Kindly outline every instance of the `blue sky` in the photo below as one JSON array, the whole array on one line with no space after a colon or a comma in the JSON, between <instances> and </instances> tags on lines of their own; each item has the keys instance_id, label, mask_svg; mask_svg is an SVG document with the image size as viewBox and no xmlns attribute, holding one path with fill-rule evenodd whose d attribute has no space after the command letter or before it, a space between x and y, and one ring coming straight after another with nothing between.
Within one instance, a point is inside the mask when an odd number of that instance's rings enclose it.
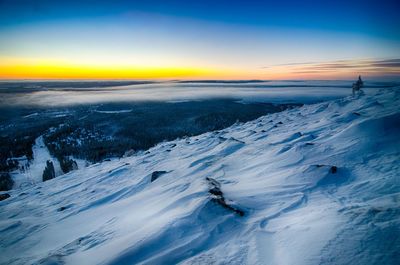
<instances>
[{"instance_id":1,"label":"blue sky","mask_svg":"<svg viewBox=\"0 0 400 265\"><path fill-rule=\"evenodd\" d=\"M0 0L1 14L0 20L2 27L18 24L68 19L91 18L113 16L131 12L155 14L161 14L169 16L192 18L209 21L260 26L268 26L345 31L350 31L398 39L400 35L399 28L400 24L398 14L400 7L400 1L378 1L374 0L356 1L292 1L285 0L281 1L197 1L107 1L102 0L94 1L56 1L40 0L36 1Z\"/></svg>"},{"instance_id":2,"label":"blue sky","mask_svg":"<svg viewBox=\"0 0 400 265\"><path fill-rule=\"evenodd\" d=\"M77 72L78 66L104 68L108 65L115 68L150 69L193 69L201 74L225 78L231 76L267 78L277 76L277 71L286 71L281 67L274 70L269 67L295 63L318 63L344 61L351 63L362 60L387 60L400 58L400 20L398 14L400 7L400 1L131 1L21 1L0 0L0 58L15 69L17 64L49 65L66 65Z\"/></svg>"}]
</instances>

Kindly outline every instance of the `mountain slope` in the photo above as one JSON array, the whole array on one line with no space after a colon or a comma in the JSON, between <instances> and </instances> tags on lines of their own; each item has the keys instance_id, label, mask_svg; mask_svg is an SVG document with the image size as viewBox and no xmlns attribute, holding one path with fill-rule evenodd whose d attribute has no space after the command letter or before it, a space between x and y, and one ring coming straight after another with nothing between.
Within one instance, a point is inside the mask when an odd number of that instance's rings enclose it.
<instances>
[{"instance_id":1,"label":"mountain slope","mask_svg":"<svg viewBox=\"0 0 400 265\"><path fill-rule=\"evenodd\" d=\"M399 260L400 244L400 140L400 88L387 88L375 94L320 103L265 116L254 121L194 137L161 144L143 153L130 157L101 163L64 175L31 188L11 191L11 198L0 202L0 263L5 264L41 263L46 264L176 264L366 264L394 264Z\"/></svg>"}]
</instances>

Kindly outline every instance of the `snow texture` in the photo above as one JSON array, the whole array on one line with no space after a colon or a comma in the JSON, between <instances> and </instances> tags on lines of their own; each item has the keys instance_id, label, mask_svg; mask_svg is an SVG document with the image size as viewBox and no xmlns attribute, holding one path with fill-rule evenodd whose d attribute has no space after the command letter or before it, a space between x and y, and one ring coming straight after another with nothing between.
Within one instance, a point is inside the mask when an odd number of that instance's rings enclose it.
<instances>
[{"instance_id":1,"label":"snow texture","mask_svg":"<svg viewBox=\"0 0 400 265\"><path fill-rule=\"evenodd\" d=\"M385 88L374 94L340 99L306 106L268 115L244 124L236 124L224 130L160 144L149 150L132 156L91 165L37 185L11 191L11 197L0 202L0 264L238 264L398 264L400 257L400 88ZM243 211L243 217L231 209ZM157 177L151 181L154 171Z\"/></svg>"}]
</instances>

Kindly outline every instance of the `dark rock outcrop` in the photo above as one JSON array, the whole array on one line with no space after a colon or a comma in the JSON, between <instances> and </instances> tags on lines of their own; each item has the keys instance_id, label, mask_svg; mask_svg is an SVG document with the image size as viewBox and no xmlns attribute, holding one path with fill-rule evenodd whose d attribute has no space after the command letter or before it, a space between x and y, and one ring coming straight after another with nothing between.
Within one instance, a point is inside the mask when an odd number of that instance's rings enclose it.
<instances>
[{"instance_id":1,"label":"dark rock outcrop","mask_svg":"<svg viewBox=\"0 0 400 265\"><path fill-rule=\"evenodd\" d=\"M59 211L63 211L68 208L64 206L61 207L56 210Z\"/></svg>"},{"instance_id":2,"label":"dark rock outcrop","mask_svg":"<svg viewBox=\"0 0 400 265\"><path fill-rule=\"evenodd\" d=\"M219 188L213 187L209 189L209 193L213 194L211 195L219 196L223 196L223 193L222 192Z\"/></svg>"},{"instance_id":3,"label":"dark rock outcrop","mask_svg":"<svg viewBox=\"0 0 400 265\"><path fill-rule=\"evenodd\" d=\"M168 173L167 171L154 171L151 176L151 182L155 181L157 179L162 175Z\"/></svg>"},{"instance_id":4,"label":"dark rock outcrop","mask_svg":"<svg viewBox=\"0 0 400 265\"><path fill-rule=\"evenodd\" d=\"M7 193L3 193L5 194L0 194L0 201L4 200L10 197L11 196Z\"/></svg>"},{"instance_id":5,"label":"dark rock outcrop","mask_svg":"<svg viewBox=\"0 0 400 265\"><path fill-rule=\"evenodd\" d=\"M206 179L209 185L209 192L212 196L211 200L224 208L229 210L232 211L240 216L244 216L245 215L244 211L237 208L228 204L225 199L224 195L220 188L221 186L219 182L212 178L208 177L206 177Z\"/></svg>"},{"instance_id":6,"label":"dark rock outcrop","mask_svg":"<svg viewBox=\"0 0 400 265\"><path fill-rule=\"evenodd\" d=\"M330 166L329 170L329 172L333 174L337 173L338 169L337 166ZM318 167L316 168L325 167L329 166L329 165L318 164L314 166Z\"/></svg>"}]
</instances>

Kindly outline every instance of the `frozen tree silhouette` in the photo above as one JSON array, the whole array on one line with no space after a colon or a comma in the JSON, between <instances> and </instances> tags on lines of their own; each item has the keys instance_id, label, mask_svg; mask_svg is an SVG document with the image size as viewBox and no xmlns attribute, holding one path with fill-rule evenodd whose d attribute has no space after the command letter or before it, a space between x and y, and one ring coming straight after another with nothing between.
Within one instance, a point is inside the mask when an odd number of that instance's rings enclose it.
<instances>
[{"instance_id":1,"label":"frozen tree silhouette","mask_svg":"<svg viewBox=\"0 0 400 265\"><path fill-rule=\"evenodd\" d=\"M46 165L46 167L43 173L43 177L42 175L43 181L45 181L55 178L55 172L53 163L49 160L47 160Z\"/></svg>"},{"instance_id":2,"label":"frozen tree silhouette","mask_svg":"<svg viewBox=\"0 0 400 265\"><path fill-rule=\"evenodd\" d=\"M358 82L353 83L352 88L352 93L354 96L356 92L363 91L360 89L364 86L364 82L362 80L360 75L357 81Z\"/></svg>"}]
</instances>

